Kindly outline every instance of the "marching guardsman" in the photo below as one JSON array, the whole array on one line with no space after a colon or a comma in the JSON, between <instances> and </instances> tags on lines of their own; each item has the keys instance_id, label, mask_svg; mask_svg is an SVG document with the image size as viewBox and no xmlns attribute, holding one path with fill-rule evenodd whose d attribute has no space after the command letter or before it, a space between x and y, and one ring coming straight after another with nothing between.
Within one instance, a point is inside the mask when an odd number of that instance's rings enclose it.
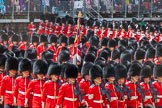
<instances>
[{"instance_id":1,"label":"marching guardsman","mask_svg":"<svg viewBox=\"0 0 162 108\"><path fill-rule=\"evenodd\" d=\"M107 108L118 108L121 106L118 106L118 99L117 92L116 92L114 83L115 79L115 69L113 64L110 64L106 65L103 69L103 74L105 81L106 84L105 85L106 90L110 93L110 99L107 103L107 106L110 106Z\"/></svg>"},{"instance_id":2,"label":"marching guardsman","mask_svg":"<svg viewBox=\"0 0 162 108\"><path fill-rule=\"evenodd\" d=\"M49 21L47 20L45 20L44 27L44 34L47 35L48 35L49 27Z\"/></svg>"},{"instance_id":3,"label":"marching guardsman","mask_svg":"<svg viewBox=\"0 0 162 108\"><path fill-rule=\"evenodd\" d=\"M77 48L74 44L75 38L75 36L72 36L68 38L68 48L70 52L70 59L72 59L77 52L78 49Z\"/></svg>"},{"instance_id":4,"label":"marching guardsman","mask_svg":"<svg viewBox=\"0 0 162 108\"><path fill-rule=\"evenodd\" d=\"M162 64L156 64L154 67L153 72L155 79L156 77L156 82L155 80L152 84L155 91L154 93L155 107L158 108L162 108Z\"/></svg>"},{"instance_id":5,"label":"marching guardsman","mask_svg":"<svg viewBox=\"0 0 162 108\"><path fill-rule=\"evenodd\" d=\"M32 35L31 40L31 42L29 48L32 48L37 49L37 47L39 43L39 37L36 35Z\"/></svg>"},{"instance_id":6,"label":"marching guardsman","mask_svg":"<svg viewBox=\"0 0 162 108\"><path fill-rule=\"evenodd\" d=\"M50 64L50 65L48 69L48 73L47 73L50 78L50 80L46 81L43 86L42 99L42 108L55 108L56 106L57 101L58 97L58 93L61 85L62 84L60 80L59 81L59 77L61 72L61 65L60 65L57 63L54 63Z\"/></svg>"},{"instance_id":7,"label":"marching guardsman","mask_svg":"<svg viewBox=\"0 0 162 108\"><path fill-rule=\"evenodd\" d=\"M33 72L36 77L36 79L33 79L33 80L29 82L27 90L25 96L25 106L28 106L29 104L30 97L32 92L33 92L32 103L32 107L35 108L41 108L42 106L41 100L41 96L43 88L43 85L45 81L44 80L44 76L46 75L47 71L47 64L42 60L36 60L33 65Z\"/></svg>"},{"instance_id":8,"label":"marching guardsman","mask_svg":"<svg viewBox=\"0 0 162 108\"><path fill-rule=\"evenodd\" d=\"M22 34L21 39L21 43L19 45L19 49L22 50L26 50L28 48L27 44L29 40L28 39L28 35L26 34Z\"/></svg>"},{"instance_id":9,"label":"marching guardsman","mask_svg":"<svg viewBox=\"0 0 162 108\"><path fill-rule=\"evenodd\" d=\"M48 50L54 51L53 52L54 56L53 57L53 61L56 61L56 51L57 39L56 35L51 34L50 33L49 38L48 40L50 44L47 49Z\"/></svg>"},{"instance_id":10,"label":"marching guardsman","mask_svg":"<svg viewBox=\"0 0 162 108\"><path fill-rule=\"evenodd\" d=\"M28 30L28 34L31 35L36 29L36 27L33 22L30 22L30 25L29 23L27 28Z\"/></svg>"},{"instance_id":11,"label":"marching guardsman","mask_svg":"<svg viewBox=\"0 0 162 108\"><path fill-rule=\"evenodd\" d=\"M150 32L148 36L149 41L153 41L151 40L154 39L154 35L155 29L152 25L150 28Z\"/></svg>"},{"instance_id":12,"label":"marching guardsman","mask_svg":"<svg viewBox=\"0 0 162 108\"><path fill-rule=\"evenodd\" d=\"M152 73L152 68L148 65L144 65L141 70L140 74L140 78L141 82L140 85L142 88L142 89L145 93L145 97L143 101L143 107L146 107L148 105L154 105L153 99L153 95L155 91L152 89L154 89L152 85L151 77L153 72Z\"/></svg>"},{"instance_id":13,"label":"marching guardsman","mask_svg":"<svg viewBox=\"0 0 162 108\"><path fill-rule=\"evenodd\" d=\"M29 59L22 59L19 63L18 67L18 71L23 75L18 77L17 77L15 81L14 97L14 102L19 108L23 108L26 107L25 104L25 96L29 82L30 82L30 73L32 69L31 62ZM32 106L31 101L32 101L30 97L28 103L28 108L31 108Z\"/></svg>"},{"instance_id":14,"label":"marching guardsman","mask_svg":"<svg viewBox=\"0 0 162 108\"><path fill-rule=\"evenodd\" d=\"M128 91L125 85L125 81L127 77L127 70L126 66L122 64L118 64L115 68L115 80L114 85L115 83L115 89L117 93L118 100L117 103L118 101L117 105L121 107L119 108L127 108L127 102L128 94L127 96L128 92Z\"/></svg>"},{"instance_id":15,"label":"marching guardsman","mask_svg":"<svg viewBox=\"0 0 162 108\"><path fill-rule=\"evenodd\" d=\"M9 57L6 62L5 66L6 72L9 74L5 76L4 76L1 82L1 89L0 91L1 99L0 103L2 104L4 101L4 108L14 108L15 104L14 103L14 98L13 94L15 85L15 81L18 68L18 62L17 58L13 57Z\"/></svg>"},{"instance_id":16,"label":"marching guardsman","mask_svg":"<svg viewBox=\"0 0 162 108\"><path fill-rule=\"evenodd\" d=\"M48 26L48 34L45 35L48 35L53 34L53 22L50 22Z\"/></svg>"},{"instance_id":17,"label":"marching guardsman","mask_svg":"<svg viewBox=\"0 0 162 108\"><path fill-rule=\"evenodd\" d=\"M59 92L58 97L56 108L78 108L80 105L80 101L82 101L82 97L81 96L79 87L77 82L76 79L78 75L78 68L73 64L65 64L64 70L64 74L67 81L68 82L63 83L61 87L60 88Z\"/></svg>"},{"instance_id":18,"label":"marching guardsman","mask_svg":"<svg viewBox=\"0 0 162 108\"><path fill-rule=\"evenodd\" d=\"M129 79L126 83L126 85L128 89L130 92L130 97L128 97L127 106L129 108L133 108L131 107L136 108L140 108L138 107L143 106L142 103L141 103L144 98L145 95L140 86L140 84L138 84L141 68L141 64L137 63L133 63L130 67L128 71L128 75Z\"/></svg>"},{"instance_id":19,"label":"marching guardsman","mask_svg":"<svg viewBox=\"0 0 162 108\"><path fill-rule=\"evenodd\" d=\"M101 84L102 86L102 68L98 65L93 65L89 71L90 79L92 83L90 87L89 88L88 95L89 93L88 98L88 108L103 108L106 106L104 105L106 98L105 100L105 95L106 95L103 90L104 89L104 85L102 88Z\"/></svg>"},{"instance_id":20,"label":"marching guardsman","mask_svg":"<svg viewBox=\"0 0 162 108\"><path fill-rule=\"evenodd\" d=\"M157 44L155 54L156 59L155 57L154 61L156 65L157 63L155 62L159 62L162 63L162 45L161 44Z\"/></svg>"},{"instance_id":21,"label":"marching guardsman","mask_svg":"<svg viewBox=\"0 0 162 108\"><path fill-rule=\"evenodd\" d=\"M88 93L90 85L91 85L89 73L90 68L94 65L93 64L92 62L86 62L83 66L81 70L82 79L81 80L79 84L80 89L81 91L81 95L82 93L83 98L86 102L88 105L87 101L88 103Z\"/></svg>"},{"instance_id":22,"label":"marching guardsman","mask_svg":"<svg viewBox=\"0 0 162 108\"><path fill-rule=\"evenodd\" d=\"M6 71L5 71L5 63L7 59L7 57L4 55L3 54L0 54L0 85L1 85L1 83L4 76L6 75ZM0 107L3 107L3 104L0 104ZM1 86L0 86L0 90L1 90ZM2 99L0 98L0 100ZM1 97L1 96L0 96Z\"/></svg>"},{"instance_id":23,"label":"marching guardsman","mask_svg":"<svg viewBox=\"0 0 162 108\"><path fill-rule=\"evenodd\" d=\"M4 33L1 37L2 40L1 45L8 47L8 43L9 39L8 35L7 35Z\"/></svg>"},{"instance_id":24,"label":"marching guardsman","mask_svg":"<svg viewBox=\"0 0 162 108\"><path fill-rule=\"evenodd\" d=\"M37 49L37 58L40 59L43 51L47 50L46 49L45 45L47 41L47 36L43 35L41 35L39 39L40 43L37 48L36 51Z\"/></svg>"},{"instance_id":25,"label":"marching guardsman","mask_svg":"<svg viewBox=\"0 0 162 108\"><path fill-rule=\"evenodd\" d=\"M17 46L19 41L19 36L15 34L11 37L11 43L9 45L8 50L11 50L12 46Z\"/></svg>"},{"instance_id":26,"label":"marching guardsman","mask_svg":"<svg viewBox=\"0 0 162 108\"><path fill-rule=\"evenodd\" d=\"M61 35L59 38L59 42L60 44L57 49L56 54L56 61L58 58L58 56L63 46L64 47L65 47L67 43L67 37L65 35Z\"/></svg>"},{"instance_id":27,"label":"marching guardsman","mask_svg":"<svg viewBox=\"0 0 162 108\"><path fill-rule=\"evenodd\" d=\"M37 32L39 35L40 35L44 34L44 21L42 19L39 24L39 26Z\"/></svg>"}]
</instances>

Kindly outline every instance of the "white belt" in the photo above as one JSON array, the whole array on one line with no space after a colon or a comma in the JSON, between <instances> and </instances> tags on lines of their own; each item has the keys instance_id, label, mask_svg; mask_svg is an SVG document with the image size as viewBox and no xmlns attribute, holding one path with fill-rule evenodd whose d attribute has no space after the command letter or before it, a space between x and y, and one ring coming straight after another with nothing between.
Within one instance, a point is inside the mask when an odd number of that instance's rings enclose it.
<instances>
[{"instance_id":1,"label":"white belt","mask_svg":"<svg viewBox=\"0 0 162 108\"><path fill-rule=\"evenodd\" d=\"M13 91L10 91L6 90L5 93L12 94L13 94Z\"/></svg>"},{"instance_id":2,"label":"white belt","mask_svg":"<svg viewBox=\"0 0 162 108\"><path fill-rule=\"evenodd\" d=\"M72 101L77 101L77 98L72 98L64 97L65 100Z\"/></svg>"},{"instance_id":3,"label":"white belt","mask_svg":"<svg viewBox=\"0 0 162 108\"><path fill-rule=\"evenodd\" d=\"M41 94L35 94L34 92L33 96L41 97Z\"/></svg>"},{"instance_id":4,"label":"white belt","mask_svg":"<svg viewBox=\"0 0 162 108\"><path fill-rule=\"evenodd\" d=\"M94 103L103 103L103 100L93 100Z\"/></svg>"},{"instance_id":5,"label":"white belt","mask_svg":"<svg viewBox=\"0 0 162 108\"><path fill-rule=\"evenodd\" d=\"M151 99L153 97L151 96L145 96L146 99Z\"/></svg>"},{"instance_id":6,"label":"white belt","mask_svg":"<svg viewBox=\"0 0 162 108\"><path fill-rule=\"evenodd\" d=\"M157 95L158 98L162 98L162 95Z\"/></svg>"},{"instance_id":7,"label":"white belt","mask_svg":"<svg viewBox=\"0 0 162 108\"><path fill-rule=\"evenodd\" d=\"M25 92L21 91L19 91L18 90L19 94L25 95Z\"/></svg>"},{"instance_id":8,"label":"white belt","mask_svg":"<svg viewBox=\"0 0 162 108\"><path fill-rule=\"evenodd\" d=\"M138 96L131 96L131 100L134 100L138 98Z\"/></svg>"},{"instance_id":9,"label":"white belt","mask_svg":"<svg viewBox=\"0 0 162 108\"><path fill-rule=\"evenodd\" d=\"M47 98L52 99L57 99L59 97L57 96L53 96L47 95Z\"/></svg>"},{"instance_id":10,"label":"white belt","mask_svg":"<svg viewBox=\"0 0 162 108\"><path fill-rule=\"evenodd\" d=\"M111 97L111 101L116 100L118 100L118 97Z\"/></svg>"},{"instance_id":11,"label":"white belt","mask_svg":"<svg viewBox=\"0 0 162 108\"><path fill-rule=\"evenodd\" d=\"M89 96L89 94L84 95L87 96Z\"/></svg>"}]
</instances>

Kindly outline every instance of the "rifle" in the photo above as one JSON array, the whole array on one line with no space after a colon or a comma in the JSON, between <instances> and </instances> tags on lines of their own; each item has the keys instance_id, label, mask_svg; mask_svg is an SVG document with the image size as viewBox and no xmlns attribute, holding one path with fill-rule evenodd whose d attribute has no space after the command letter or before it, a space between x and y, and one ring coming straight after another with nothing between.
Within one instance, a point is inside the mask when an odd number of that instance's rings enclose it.
<instances>
[{"instance_id":1,"label":"rifle","mask_svg":"<svg viewBox=\"0 0 162 108\"><path fill-rule=\"evenodd\" d=\"M158 98L158 96L157 98L158 93L153 87L151 80L149 83L151 95L152 94L154 97L153 101L156 102Z\"/></svg>"},{"instance_id":2,"label":"rifle","mask_svg":"<svg viewBox=\"0 0 162 108\"><path fill-rule=\"evenodd\" d=\"M107 90L106 89L103 83L100 84L101 90L102 95L106 95L106 96L108 100L108 101L112 101L111 100L110 92Z\"/></svg>"},{"instance_id":3,"label":"rifle","mask_svg":"<svg viewBox=\"0 0 162 108\"><path fill-rule=\"evenodd\" d=\"M146 100L145 99L145 92L147 92L141 89L143 88L141 88L139 83L137 81L136 86L137 86L137 90L140 94L141 92L142 97L142 101Z\"/></svg>"},{"instance_id":4,"label":"rifle","mask_svg":"<svg viewBox=\"0 0 162 108\"><path fill-rule=\"evenodd\" d=\"M114 80L115 90L121 94L121 100L124 100L124 91L122 90L121 89L118 84L116 80L115 82Z\"/></svg>"}]
</instances>

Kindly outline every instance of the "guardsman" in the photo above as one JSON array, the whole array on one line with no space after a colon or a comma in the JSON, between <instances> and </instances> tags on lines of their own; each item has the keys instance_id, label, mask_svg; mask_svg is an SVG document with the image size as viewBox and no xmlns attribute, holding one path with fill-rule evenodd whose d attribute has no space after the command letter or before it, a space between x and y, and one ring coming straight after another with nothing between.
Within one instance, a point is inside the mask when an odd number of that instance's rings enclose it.
<instances>
[{"instance_id":1,"label":"guardsman","mask_svg":"<svg viewBox=\"0 0 162 108\"><path fill-rule=\"evenodd\" d=\"M37 48L36 51L37 49L37 58L40 59L43 51L47 50L46 49L45 45L47 41L47 36L43 35L41 35L39 39L40 43Z\"/></svg>"},{"instance_id":2,"label":"guardsman","mask_svg":"<svg viewBox=\"0 0 162 108\"><path fill-rule=\"evenodd\" d=\"M138 107L143 106L142 104L142 100L144 99L145 92L143 92L138 81L139 81L139 79L141 68L141 64L137 63L133 63L130 67L128 71L128 75L129 79L126 83L126 85L128 89L130 92L130 97L128 99L127 103L127 107L129 108L133 107L134 108L140 108ZM140 95L143 94L144 94L144 95Z\"/></svg>"},{"instance_id":3,"label":"guardsman","mask_svg":"<svg viewBox=\"0 0 162 108\"><path fill-rule=\"evenodd\" d=\"M46 81L43 86L42 99L42 108L55 108L56 106L57 101L58 97L58 93L61 85L62 84L60 80L59 81L59 77L61 72L61 65L60 65L57 63L54 63L50 64L50 65L48 69L48 73L47 73L50 79L51 80Z\"/></svg>"},{"instance_id":4,"label":"guardsman","mask_svg":"<svg viewBox=\"0 0 162 108\"><path fill-rule=\"evenodd\" d=\"M36 79L33 79L33 80L29 82L27 90L25 96L25 105L26 107L29 106L29 100L32 92L33 92L32 103L32 107L37 108L41 108L42 106L41 100L41 96L43 88L43 85L45 81L44 80L44 76L46 75L47 71L47 64L42 60L36 60L33 65L33 72L36 77Z\"/></svg>"},{"instance_id":5,"label":"guardsman","mask_svg":"<svg viewBox=\"0 0 162 108\"><path fill-rule=\"evenodd\" d=\"M39 24L37 33L40 35L44 34L44 21L42 19Z\"/></svg>"},{"instance_id":6,"label":"guardsman","mask_svg":"<svg viewBox=\"0 0 162 108\"><path fill-rule=\"evenodd\" d=\"M66 64L65 63L64 72L65 77L64 75L65 79L66 77L67 82L63 83L61 87L60 88L59 92L58 97L56 108L78 108L80 105L80 101L83 99L79 98L80 96L80 92L78 84L76 80L76 79L78 75L78 68L73 64L68 64L70 63Z\"/></svg>"},{"instance_id":7,"label":"guardsman","mask_svg":"<svg viewBox=\"0 0 162 108\"><path fill-rule=\"evenodd\" d=\"M86 62L83 66L81 70L82 79L81 80L79 84L79 85L81 92L82 96L83 94L83 98L86 102L87 105L88 103L87 104L88 100L88 93L90 85L91 85L89 73L90 68L94 65L93 64L92 62Z\"/></svg>"},{"instance_id":8,"label":"guardsman","mask_svg":"<svg viewBox=\"0 0 162 108\"><path fill-rule=\"evenodd\" d=\"M54 55L53 56L53 61L56 61L56 49L57 39L56 35L51 34L50 33L49 38L48 40L50 44L47 49L48 50L54 51L53 52Z\"/></svg>"},{"instance_id":9,"label":"guardsman","mask_svg":"<svg viewBox=\"0 0 162 108\"><path fill-rule=\"evenodd\" d=\"M29 48L32 48L37 49L37 47L39 43L39 37L36 35L32 35L31 40L31 42Z\"/></svg>"},{"instance_id":10,"label":"guardsman","mask_svg":"<svg viewBox=\"0 0 162 108\"><path fill-rule=\"evenodd\" d=\"M125 85L125 81L127 77L127 70L126 66L122 64L117 64L119 65L115 66L115 80L114 85L115 83L115 89L117 93L118 100L117 103L118 101L117 105L121 108L127 108L127 97L128 99L127 92L128 92L126 86Z\"/></svg>"},{"instance_id":11,"label":"guardsman","mask_svg":"<svg viewBox=\"0 0 162 108\"><path fill-rule=\"evenodd\" d=\"M92 83L90 87L89 88L88 95L89 93L88 98L88 108L104 108L105 106L104 104L106 99L105 98L105 93L103 93L103 88L101 87L102 83L102 68L98 65L93 65L89 71L90 79Z\"/></svg>"},{"instance_id":12,"label":"guardsman","mask_svg":"<svg viewBox=\"0 0 162 108\"><path fill-rule=\"evenodd\" d=\"M0 100L1 104L4 102L4 108L14 108L15 104L14 103L14 95L13 95L15 84L15 80L18 68L18 62L17 58L13 57L9 57L6 62L5 66L6 72L9 74L5 76L4 76L1 82L1 91L0 89L1 101Z\"/></svg>"},{"instance_id":13,"label":"guardsman","mask_svg":"<svg viewBox=\"0 0 162 108\"><path fill-rule=\"evenodd\" d=\"M25 106L25 96L29 82L30 82L30 73L32 70L31 61L28 59L22 59L19 63L18 67L18 71L23 75L18 77L17 77L15 81L14 96L14 103L20 108L24 108ZM31 99L30 97L28 107L32 107L31 100Z\"/></svg>"},{"instance_id":14,"label":"guardsman","mask_svg":"<svg viewBox=\"0 0 162 108\"><path fill-rule=\"evenodd\" d=\"M5 67L5 63L7 59L7 56L6 56L2 54L0 54L0 84L1 85L2 80L3 78L6 74ZM1 104L0 107L3 107L3 104ZM0 86L0 90L1 90L1 86ZM0 99L1 101L1 97Z\"/></svg>"},{"instance_id":15,"label":"guardsman","mask_svg":"<svg viewBox=\"0 0 162 108\"><path fill-rule=\"evenodd\" d=\"M11 37L11 43L9 45L8 50L11 50L12 46L17 46L19 41L19 36L15 34Z\"/></svg>"},{"instance_id":16,"label":"guardsman","mask_svg":"<svg viewBox=\"0 0 162 108\"><path fill-rule=\"evenodd\" d=\"M26 34L22 34L21 39L21 43L19 45L19 49L22 50L26 50L28 48L27 44L29 40L28 39L28 35Z\"/></svg>"},{"instance_id":17,"label":"guardsman","mask_svg":"<svg viewBox=\"0 0 162 108\"><path fill-rule=\"evenodd\" d=\"M142 89L145 93L145 97L143 101L142 100L143 104L143 107L146 107L148 105L154 105L153 96L154 92L155 92L153 87L152 84L151 77L153 72L152 71L153 69L148 65L144 65L141 70L140 75L140 79L141 81L140 85L142 88Z\"/></svg>"},{"instance_id":18,"label":"guardsman","mask_svg":"<svg viewBox=\"0 0 162 108\"><path fill-rule=\"evenodd\" d=\"M27 28L28 30L28 34L31 35L34 31L35 33L36 27L33 22L30 22L30 25L29 23Z\"/></svg>"},{"instance_id":19,"label":"guardsman","mask_svg":"<svg viewBox=\"0 0 162 108\"><path fill-rule=\"evenodd\" d=\"M105 81L105 86L106 90L110 93L110 99L111 100L107 101L107 105L105 105L109 108L119 108L118 104L118 100L117 93L115 89L114 80L115 82L115 69L113 64L107 64L103 69L103 74Z\"/></svg>"},{"instance_id":20,"label":"guardsman","mask_svg":"<svg viewBox=\"0 0 162 108\"><path fill-rule=\"evenodd\" d=\"M156 80L152 83L152 84L155 91L154 93L155 105L156 108L162 108L162 72L161 74L162 70L162 64L157 64L154 66L153 73Z\"/></svg>"}]
</instances>

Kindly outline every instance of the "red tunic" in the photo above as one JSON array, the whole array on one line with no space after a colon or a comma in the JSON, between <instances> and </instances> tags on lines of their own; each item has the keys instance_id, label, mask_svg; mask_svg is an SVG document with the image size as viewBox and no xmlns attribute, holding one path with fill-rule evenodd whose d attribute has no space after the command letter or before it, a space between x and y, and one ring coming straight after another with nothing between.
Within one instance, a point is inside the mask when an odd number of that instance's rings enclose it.
<instances>
[{"instance_id":1,"label":"red tunic","mask_svg":"<svg viewBox=\"0 0 162 108\"><path fill-rule=\"evenodd\" d=\"M1 85L0 95L3 96L4 100L4 104L13 105L13 94L15 83L15 78L11 77L7 75L5 76L4 76L2 80Z\"/></svg>"},{"instance_id":2,"label":"red tunic","mask_svg":"<svg viewBox=\"0 0 162 108\"><path fill-rule=\"evenodd\" d=\"M109 91L111 97L111 101L108 103L110 108L119 108L118 103L118 99L116 91L113 83L107 83L106 82L105 87L107 90L108 91Z\"/></svg>"},{"instance_id":3,"label":"red tunic","mask_svg":"<svg viewBox=\"0 0 162 108\"><path fill-rule=\"evenodd\" d=\"M25 104L25 95L28 85L30 81L29 78L25 78L21 76L17 78L16 78L15 82L14 97L16 97L17 101L17 105L20 106L24 106ZM28 105L28 107L31 107L32 106L31 101L32 98L29 98Z\"/></svg>"},{"instance_id":4,"label":"red tunic","mask_svg":"<svg viewBox=\"0 0 162 108\"><path fill-rule=\"evenodd\" d=\"M35 79L31 81L30 80L27 90L26 95L25 95L28 100L30 99L30 95L32 91L33 92L32 105L33 108L41 108L42 107L41 102L41 95L43 88L44 80L41 80Z\"/></svg>"},{"instance_id":5,"label":"red tunic","mask_svg":"<svg viewBox=\"0 0 162 108\"><path fill-rule=\"evenodd\" d=\"M42 98L42 102L46 103L45 104L45 108L55 108L56 106L57 101L58 97L58 94L60 86L58 83L59 82L54 82L51 80L47 81L46 81L43 86Z\"/></svg>"},{"instance_id":6,"label":"red tunic","mask_svg":"<svg viewBox=\"0 0 162 108\"><path fill-rule=\"evenodd\" d=\"M60 87L60 88L58 96L57 105L58 106L62 105L62 108L78 108L79 106L79 100L78 95L77 97L74 93L75 88L73 84L65 83Z\"/></svg>"},{"instance_id":7,"label":"red tunic","mask_svg":"<svg viewBox=\"0 0 162 108\"><path fill-rule=\"evenodd\" d=\"M88 95L89 93L88 100L88 108L104 108L104 103L106 99L105 98L101 93L101 87L97 85L92 84L89 88L89 90Z\"/></svg>"}]
</instances>

